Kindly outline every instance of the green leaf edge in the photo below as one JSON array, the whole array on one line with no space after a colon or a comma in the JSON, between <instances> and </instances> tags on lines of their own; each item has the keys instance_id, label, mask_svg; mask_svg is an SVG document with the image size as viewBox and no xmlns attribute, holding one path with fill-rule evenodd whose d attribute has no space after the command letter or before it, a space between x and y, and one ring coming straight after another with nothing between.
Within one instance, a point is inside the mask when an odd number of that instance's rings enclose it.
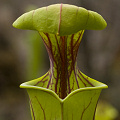
<instances>
[{"instance_id":1,"label":"green leaf edge","mask_svg":"<svg viewBox=\"0 0 120 120\"><path fill-rule=\"evenodd\" d=\"M23 29L36 30L40 32L50 33L55 34L62 36L73 34L81 30L86 30L84 29L91 30L101 30L105 28L106 28L107 24L103 17L99 14L96 12L89 10L85 9L85 8L67 4L55 4L45 7L39 8L23 14L13 23L13 27L20 29ZM68 19L69 18L71 19Z\"/></svg>"},{"instance_id":2,"label":"green leaf edge","mask_svg":"<svg viewBox=\"0 0 120 120\"><path fill-rule=\"evenodd\" d=\"M92 81L94 82L98 82L96 83L100 85L93 87L88 87L82 88L75 90L72 92L67 96L63 99L59 98L59 96L53 91L49 89L41 87L36 86L28 85L29 82L22 83L20 86L20 88L32 89L36 89L41 90L47 92L48 92L52 95L62 103L65 101L67 100L65 99L67 99L73 95L79 92L90 90L104 89L108 88L108 86L106 84L99 82L95 80Z\"/></svg>"}]
</instances>

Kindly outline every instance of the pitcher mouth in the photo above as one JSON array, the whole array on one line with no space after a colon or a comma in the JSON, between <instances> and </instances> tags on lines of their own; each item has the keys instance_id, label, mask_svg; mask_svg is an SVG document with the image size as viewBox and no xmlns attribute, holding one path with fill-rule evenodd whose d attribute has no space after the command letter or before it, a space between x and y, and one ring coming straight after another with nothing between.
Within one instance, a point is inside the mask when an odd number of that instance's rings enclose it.
<instances>
[{"instance_id":1,"label":"pitcher mouth","mask_svg":"<svg viewBox=\"0 0 120 120\"><path fill-rule=\"evenodd\" d=\"M34 82L38 82L36 81L40 78L33 80L32 80L28 82L22 83L20 86L20 88L31 89L41 90L42 91L47 92L53 96L57 98L56 99L60 100L62 102L74 94L78 93L79 92L87 91L98 90L106 89L109 87L107 85L101 82L95 80L91 78L90 77L90 82L94 84L94 86L90 87L86 87L77 89L68 94L64 99L61 99L55 92L55 91L42 87L33 85L36 83Z\"/></svg>"}]
</instances>

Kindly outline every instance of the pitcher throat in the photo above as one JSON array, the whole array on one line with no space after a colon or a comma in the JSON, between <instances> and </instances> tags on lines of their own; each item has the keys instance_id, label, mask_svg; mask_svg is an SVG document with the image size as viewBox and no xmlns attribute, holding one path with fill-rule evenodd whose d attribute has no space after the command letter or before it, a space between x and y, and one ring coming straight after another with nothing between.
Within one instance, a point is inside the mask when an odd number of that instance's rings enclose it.
<instances>
[{"instance_id":1,"label":"pitcher throat","mask_svg":"<svg viewBox=\"0 0 120 120\"><path fill-rule=\"evenodd\" d=\"M84 31L79 31L78 33L66 36L60 36L52 34L44 33L43 32L41 33L40 34L46 47L49 56L50 62L50 69L43 80L40 81L45 83L44 84L42 87L46 87L45 86L49 89L53 90L55 93L59 95L59 97L63 99L64 98L72 91L76 89L78 89L82 87L91 86L88 81L87 83L87 79L82 76L82 74L77 67L77 63L76 61L78 50L81 40ZM84 80L85 78L86 80Z\"/></svg>"}]
</instances>

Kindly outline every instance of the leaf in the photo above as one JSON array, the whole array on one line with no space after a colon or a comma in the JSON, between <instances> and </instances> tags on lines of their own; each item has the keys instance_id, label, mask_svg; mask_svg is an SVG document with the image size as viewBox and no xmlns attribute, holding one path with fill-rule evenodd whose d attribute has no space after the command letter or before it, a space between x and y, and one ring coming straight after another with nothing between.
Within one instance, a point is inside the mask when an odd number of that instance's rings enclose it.
<instances>
[{"instance_id":1,"label":"leaf","mask_svg":"<svg viewBox=\"0 0 120 120\"><path fill-rule=\"evenodd\" d=\"M71 94L64 102L63 113L64 113L63 117L64 115L64 120L93 120L94 118L95 113L96 109L96 106L101 90L102 89L98 90L100 89L96 90L92 90L88 88L89 89L78 90Z\"/></svg>"},{"instance_id":2,"label":"leaf","mask_svg":"<svg viewBox=\"0 0 120 120\"><path fill-rule=\"evenodd\" d=\"M42 89L36 89L32 88L34 89L27 89L28 93L29 93L30 101L31 112L32 118L34 120L56 120L54 119L58 120L62 120L61 117L61 103L57 96L52 92L41 88Z\"/></svg>"},{"instance_id":3,"label":"leaf","mask_svg":"<svg viewBox=\"0 0 120 120\"><path fill-rule=\"evenodd\" d=\"M65 4L56 4L40 8L26 13L19 17L13 24L13 25L15 28L24 29L36 30L40 32L50 33L55 34L57 34L61 36L73 34L81 30L89 29L90 30L99 30L104 29L107 25L106 21L105 21L101 15L95 12L84 9L86 8L78 7L73 5Z\"/></svg>"},{"instance_id":4,"label":"leaf","mask_svg":"<svg viewBox=\"0 0 120 120\"><path fill-rule=\"evenodd\" d=\"M14 27L21 29L26 29L37 30L40 34L42 38L48 52L50 60L50 68L48 72L40 78L24 83L19 87L26 88L29 95L31 111L33 120L94 120L96 107L99 95L102 89L107 88L107 85L99 82L89 77L84 74L78 69L76 59L79 46L83 34L85 29L98 30L104 29L107 25L105 21L102 16L95 12L86 10L86 9L72 5L64 4L54 4L56 5L51 5L47 7L43 7L29 12L24 14L16 20L13 24Z\"/></svg>"},{"instance_id":5,"label":"leaf","mask_svg":"<svg viewBox=\"0 0 120 120\"><path fill-rule=\"evenodd\" d=\"M35 80L33 81L31 81L21 84L20 88L26 88L28 92L30 101L30 103L32 118L34 120L93 120L95 115L96 107L98 100L100 94L102 89L106 88L108 87L104 84L89 78L89 81L95 85L97 85L93 87L89 87L78 89L72 92L64 99L60 99L56 93L51 90L44 88L36 86L34 86ZM83 73L84 77L87 77L84 75Z\"/></svg>"}]
</instances>

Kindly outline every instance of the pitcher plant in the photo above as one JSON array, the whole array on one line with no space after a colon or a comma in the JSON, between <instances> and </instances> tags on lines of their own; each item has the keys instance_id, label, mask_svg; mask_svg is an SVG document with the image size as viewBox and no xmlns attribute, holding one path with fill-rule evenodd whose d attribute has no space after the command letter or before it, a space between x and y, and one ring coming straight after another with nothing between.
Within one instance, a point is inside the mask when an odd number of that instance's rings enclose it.
<instances>
[{"instance_id":1,"label":"pitcher plant","mask_svg":"<svg viewBox=\"0 0 120 120\"><path fill-rule=\"evenodd\" d=\"M107 25L106 21L105 21L101 15L93 11L87 10L85 8L79 7L73 5L65 4L54 4L49 6L40 8L26 13L19 17L13 24L14 27L20 29L25 29L34 30L38 31L43 41L48 53L50 61L50 68L46 74L41 77L24 83L19 86L22 88L26 88L29 96L30 106L31 110L32 120L95 120L95 113L98 100L99 96L100 96L101 90L107 88L107 85L97 81L87 76L80 71L77 65L77 59L76 61L79 46L84 32L86 30L100 30L104 29Z\"/></svg>"}]
</instances>

